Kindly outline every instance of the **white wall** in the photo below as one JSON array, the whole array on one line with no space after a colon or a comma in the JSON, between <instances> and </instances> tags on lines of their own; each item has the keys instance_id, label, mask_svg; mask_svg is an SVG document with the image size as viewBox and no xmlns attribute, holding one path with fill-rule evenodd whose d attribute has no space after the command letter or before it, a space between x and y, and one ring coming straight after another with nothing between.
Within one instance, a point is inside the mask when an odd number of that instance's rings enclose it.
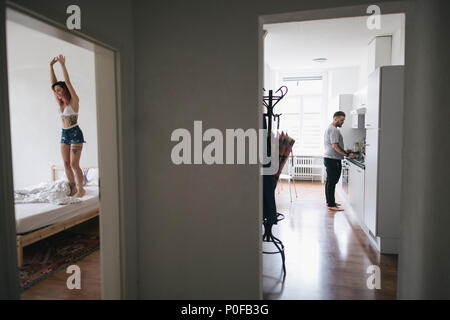
<instances>
[{"instance_id":1,"label":"white wall","mask_svg":"<svg viewBox=\"0 0 450 320\"><path fill-rule=\"evenodd\" d=\"M60 53L66 56L66 63L71 80L80 99L80 106L78 122L83 132L86 142L80 162L81 166L98 166L97 157L97 127L95 93L95 70L94 53L66 42L32 30L12 22L7 21L7 39L11 134L13 162L13 176L15 188L23 188L50 180L50 168L52 164L63 165L60 151L61 123L59 112L59 108L51 90L49 70L50 59ZM55 71L58 80L63 80L60 64L55 64Z\"/></svg>"},{"instance_id":2,"label":"white wall","mask_svg":"<svg viewBox=\"0 0 450 320\"><path fill-rule=\"evenodd\" d=\"M337 68L328 70L329 78L329 100L327 118L325 119L326 125L329 125L332 121L333 114L340 109L339 106L339 94L353 94L358 90L359 76L361 68L359 67L349 67L347 68ZM353 143L361 141L365 138L365 129L353 129L351 126L351 116L347 110L346 113L346 120L341 130L344 140L345 149L349 149L353 147Z\"/></svg>"},{"instance_id":3,"label":"white wall","mask_svg":"<svg viewBox=\"0 0 450 320\"><path fill-rule=\"evenodd\" d=\"M337 95L342 94L352 94L358 90L358 84L359 72L360 68L357 66L352 67L336 68L327 70L328 74L328 83L329 101L333 100ZM330 119L335 111L338 111L338 105L329 105L328 114L328 118Z\"/></svg>"},{"instance_id":4,"label":"white wall","mask_svg":"<svg viewBox=\"0 0 450 320\"><path fill-rule=\"evenodd\" d=\"M277 90L278 88L276 86L277 78L276 80L277 75L276 71L272 69L269 65L270 64L265 63L264 66L264 88L267 90Z\"/></svg>"}]
</instances>

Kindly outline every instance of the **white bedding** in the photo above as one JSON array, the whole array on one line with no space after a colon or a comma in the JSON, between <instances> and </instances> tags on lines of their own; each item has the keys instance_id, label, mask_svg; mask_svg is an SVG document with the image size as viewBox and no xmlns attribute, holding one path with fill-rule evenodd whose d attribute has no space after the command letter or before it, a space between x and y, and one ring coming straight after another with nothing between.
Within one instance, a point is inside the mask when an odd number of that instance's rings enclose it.
<instances>
[{"instance_id":1,"label":"white bedding","mask_svg":"<svg viewBox=\"0 0 450 320\"><path fill-rule=\"evenodd\" d=\"M98 186L85 186L86 193L82 198L78 198L80 202L64 205L60 205L52 203L15 203L16 228L16 232L20 234L35 230L40 228L67 220L78 215L83 214L95 209L99 208Z\"/></svg>"},{"instance_id":2,"label":"white bedding","mask_svg":"<svg viewBox=\"0 0 450 320\"><path fill-rule=\"evenodd\" d=\"M24 203L50 203L60 205L75 203L82 201L78 198L69 196L70 192L70 188L68 182L62 179L57 181L45 182L35 186L26 189L14 190L15 204Z\"/></svg>"}]
</instances>

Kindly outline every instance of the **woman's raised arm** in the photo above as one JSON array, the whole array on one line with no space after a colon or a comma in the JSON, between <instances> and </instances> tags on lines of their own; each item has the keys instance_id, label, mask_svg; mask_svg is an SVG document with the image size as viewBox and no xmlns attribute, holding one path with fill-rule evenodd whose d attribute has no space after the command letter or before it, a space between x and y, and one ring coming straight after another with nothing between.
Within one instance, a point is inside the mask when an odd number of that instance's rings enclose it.
<instances>
[{"instance_id":1,"label":"woman's raised arm","mask_svg":"<svg viewBox=\"0 0 450 320\"><path fill-rule=\"evenodd\" d=\"M54 65L58 60L56 57L52 59L50 63L50 69L51 85L52 85L57 82L57 80L53 67Z\"/></svg>"},{"instance_id":2,"label":"woman's raised arm","mask_svg":"<svg viewBox=\"0 0 450 320\"><path fill-rule=\"evenodd\" d=\"M57 58L61 65L65 81L65 82L70 93L72 99L74 99L74 101L78 103L79 99L71 83L67 69L65 65L65 58L63 55L59 55L58 58Z\"/></svg>"}]
</instances>

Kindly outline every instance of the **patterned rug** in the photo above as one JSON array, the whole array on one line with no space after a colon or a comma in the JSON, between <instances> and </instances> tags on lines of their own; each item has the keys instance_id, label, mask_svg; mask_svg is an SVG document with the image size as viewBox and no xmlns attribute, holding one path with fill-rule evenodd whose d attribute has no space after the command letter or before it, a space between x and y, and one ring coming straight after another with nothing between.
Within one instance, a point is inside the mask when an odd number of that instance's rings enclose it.
<instances>
[{"instance_id":1,"label":"patterned rug","mask_svg":"<svg viewBox=\"0 0 450 320\"><path fill-rule=\"evenodd\" d=\"M100 244L98 224L98 218L94 218L78 226L37 242L24 248L24 267L20 269L19 274L20 289L22 291L47 278L54 273L68 266L99 249Z\"/></svg>"}]
</instances>

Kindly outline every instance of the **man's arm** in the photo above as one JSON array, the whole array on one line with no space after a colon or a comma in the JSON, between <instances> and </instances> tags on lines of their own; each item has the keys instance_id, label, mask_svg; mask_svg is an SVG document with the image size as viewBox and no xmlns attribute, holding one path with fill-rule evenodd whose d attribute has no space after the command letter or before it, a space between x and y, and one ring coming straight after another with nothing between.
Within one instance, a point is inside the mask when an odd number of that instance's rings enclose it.
<instances>
[{"instance_id":1,"label":"man's arm","mask_svg":"<svg viewBox=\"0 0 450 320\"><path fill-rule=\"evenodd\" d=\"M332 146L335 151L344 156L348 156L349 154L340 147L338 143L333 143Z\"/></svg>"},{"instance_id":2,"label":"man's arm","mask_svg":"<svg viewBox=\"0 0 450 320\"><path fill-rule=\"evenodd\" d=\"M333 147L335 151L344 156L346 156L350 158L355 158L355 155L353 153L349 152L346 151L341 148L338 143L333 143L332 146Z\"/></svg>"}]
</instances>

